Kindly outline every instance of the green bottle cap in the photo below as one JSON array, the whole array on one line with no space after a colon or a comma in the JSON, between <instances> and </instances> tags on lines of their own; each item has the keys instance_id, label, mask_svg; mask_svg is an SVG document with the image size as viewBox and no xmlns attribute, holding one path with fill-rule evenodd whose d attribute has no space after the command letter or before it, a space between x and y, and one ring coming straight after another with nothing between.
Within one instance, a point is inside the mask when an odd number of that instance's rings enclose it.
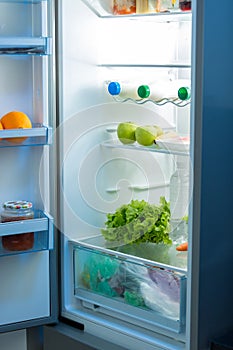
<instances>
[{"instance_id":1,"label":"green bottle cap","mask_svg":"<svg viewBox=\"0 0 233 350\"><path fill-rule=\"evenodd\" d=\"M178 93L178 97L182 100L186 100L190 98L191 96L191 89L188 87L181 87L180 89L179 87Z\"/></svg>"},{"instance_id":2,"label":"green bottle cap","mask_svg":"<svg viewBox=\"0 0 233 350\"><path fill-rule=\"evenodd\" d=\"M145 98L149 97L150 93L150 89L148 85L142 85L138 88L137 92L139 96L139 97L144 98Z\"/></svg>"}]
</instances>

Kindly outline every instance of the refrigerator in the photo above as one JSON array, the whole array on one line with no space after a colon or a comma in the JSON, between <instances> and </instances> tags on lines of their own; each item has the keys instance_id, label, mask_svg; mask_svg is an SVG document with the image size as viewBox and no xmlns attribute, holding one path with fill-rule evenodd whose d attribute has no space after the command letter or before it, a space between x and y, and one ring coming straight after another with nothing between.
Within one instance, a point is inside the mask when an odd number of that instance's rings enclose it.
<instances>
[{"instance_id":1,"label":"refrigerator","mask_svg":"<svg viewBox=\"0 0 233 350\"><path fill-rule=\"evenodd\" d=\"M1 242L1 332L23 329L44 331L44 349L68 347L86 349L172 349L209 350L213 339L233 329L233 314L231 269L233 261L232 248L232 146L231 137L233 104L231 94L233 48L231 44L231 12L233 4L228 0L222 9L217 1L192 1L192 11L180 11L177 1L173 7L161 12L151 11L123 15L113 13L113 1L101 0L28 0L0 1L1 31L0 41L1 65L1 116L15 110L24 112L31 118L32 128L1 130L1 152L4 166L1 167L1 201L26 200L33 203L34 217L28 220L21 220L0 224ZM120 82L124 85L136 87L162 81L173 82L184 79L190 81L191 96L186 100L165 96L159 100L119 95L112 96L108 90L110 82ZM149 145L121 142L118 132L119 125L130 121L138 127L158 125L168 138L159 138ZM171 229L171 203L172 189L177 190L176 200L186 185L185 202L177 205L184 207L181 227L177 237ZM10 250L4 248L4 237L34 232L34 247L24 250ZM113 225L119 218L119 210L126 212L135 218L117 229ZM181 163L185 169L187 184L176 178L176 185L170 186ZM162 238L159 242L151 241L152 230L157 238L160 227ZM177 251L177 245L188 242L188 251ZM149 237L144 225L150 221Z\"/></svg>"}]
</instances>

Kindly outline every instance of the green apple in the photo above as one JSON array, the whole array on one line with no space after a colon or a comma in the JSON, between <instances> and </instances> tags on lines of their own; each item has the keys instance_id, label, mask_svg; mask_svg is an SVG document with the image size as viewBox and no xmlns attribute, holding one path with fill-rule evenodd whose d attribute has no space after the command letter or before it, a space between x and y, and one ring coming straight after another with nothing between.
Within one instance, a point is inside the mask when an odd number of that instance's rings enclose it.
<instances>
[{"instance_id":1,"label":"green apple","mask_svg":"<svg viewBox=\"0 0 233 350\"><path fill-rule=\"evenodd\" d=\"M139 144L145 146L149 146L153 144L155 140L158 135L158 130L157 126L151 125L144 125L146 126L141 126L137 128L135 132L136 140Z\"/></svg>"},{"instance_id":2,"label":"green apple","mask_svg":"<svg viewBox=\"0 0 233 350\"><path fill-rule=\"evenodd\" d=\"M120 141L124 144L131 144L135 142L136 140L135 136L135 132L138 126L135 123L131 122L123 122L119 124L117 128L117 135Z\"/></svg>"}]
</instances>

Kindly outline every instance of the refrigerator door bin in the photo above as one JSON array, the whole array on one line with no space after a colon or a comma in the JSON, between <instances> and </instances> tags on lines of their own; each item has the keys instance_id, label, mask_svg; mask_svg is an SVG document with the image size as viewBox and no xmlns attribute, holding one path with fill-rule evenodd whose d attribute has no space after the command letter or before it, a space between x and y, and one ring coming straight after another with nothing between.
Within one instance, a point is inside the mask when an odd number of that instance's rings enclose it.
<instances>
[{"instance_id":1,"label":"refrigerator door bin","mask_svg":"<svg viewBox=\"0 0 233 350\"><path fill-rule=\"evenodd\" d=\"M33 219L18 221L4 223L0 223L0 257L2 256L22 253L29 252L35 252L45 250L49 250L53 249L54 244L53 239L53 218L48 214L41 211L35 212L35 218Z\"/></svg>"},{"instance_id":2,"label":"refrigerator door bin","mask_svg":"<svg viewBox=\"0 0 233 350\"><path fill-rule=\"evenodd\" d=\"M52 140L52 129L51 127L35 124L34 123L33 128L25 129L10 129L0 130L0 147L8 147L29 146L35 146L51 144Z\"/></svg>"},{"instance_id":3,"label":"refrigerator door bin","mask_svg":"<svg viewBox=\"0 0 233 350\"><path fill-rule=\"evenodd\" d=\"M74 271L74 293L77 299L79 299L83 307L91 309L111 316L115 318L123 319L129 322L138 324L149 329L156 327L172 332L184 334L186 305L186 271L172 266L138 258L110 250L87 246L81 242L73 243Z\"/></svg>"}]
</instances>

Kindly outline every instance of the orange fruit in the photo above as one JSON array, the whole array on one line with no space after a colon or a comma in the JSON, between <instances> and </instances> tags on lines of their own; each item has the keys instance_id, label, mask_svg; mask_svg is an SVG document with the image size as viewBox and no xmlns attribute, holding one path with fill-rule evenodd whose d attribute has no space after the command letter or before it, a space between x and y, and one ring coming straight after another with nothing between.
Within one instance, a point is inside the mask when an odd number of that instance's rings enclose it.
<instances>
[{"instance_id":1,"label":"orange fruit","mask_svg":"<svg viewBox=\"0 0 233 350\"><path fill-rule=\"evenodd\" d=\"M32 128L32 124L29 118L25 113L18 111L11 111L3 116L0 121L4 129L9 129ZM14 143L19 143L23 142L26 138L27 137L20 137L16 138L8 138L7 140Z\"/></svg>"},{"instance_id":2,"label":"orange fruit","mask_svg":"<svg viewBox=\"0 0 233 350\"><path fill-rule=\"evenodd\" d=\"M0 121L0 130L3 130L3 127ZM2 140L1 137L0 140Z\"/></svg>"}]
</instances>

